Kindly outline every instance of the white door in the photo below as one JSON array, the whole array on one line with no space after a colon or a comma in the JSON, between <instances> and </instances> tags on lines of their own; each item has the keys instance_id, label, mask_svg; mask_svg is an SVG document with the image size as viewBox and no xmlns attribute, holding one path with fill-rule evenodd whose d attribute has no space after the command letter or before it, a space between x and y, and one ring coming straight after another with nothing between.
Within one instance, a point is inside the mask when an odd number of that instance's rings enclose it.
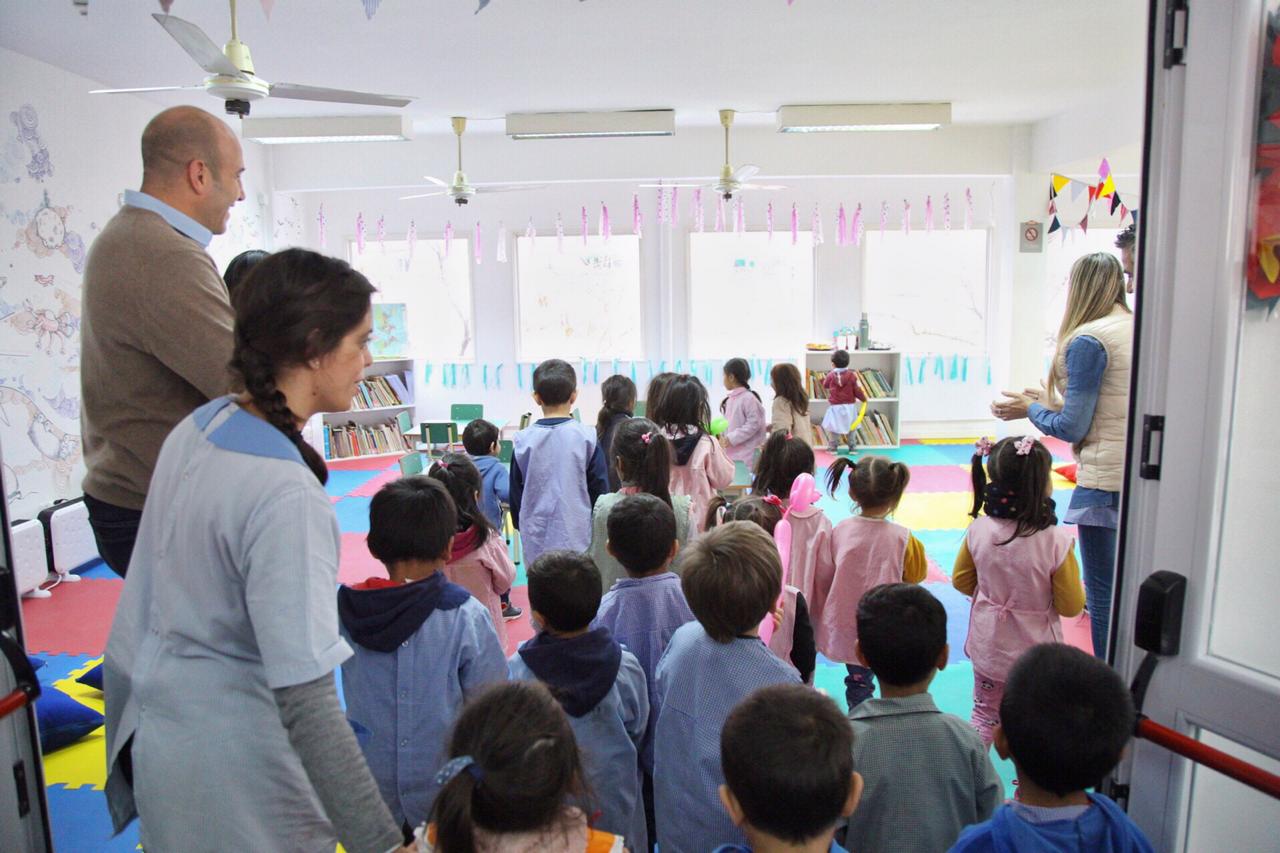
<instances>
[{"instance_id":1,"label":"white door","mask_svg":"<svg viewBox=\"0 0 1280 853\"><path fill-rule=\"evenodd\" d=\"M1144 653L1132 645L1138 586L1157 569L1178 572L1188 580L1180 654L1159 661L1142 709L1150 719L1274 772L1280 772L1280 318L1268 320L1268 306L1246 299L1250 242L1280 229L1256 220L1255 207L1260 161L1258 154L1260 98L1277 110L1275 76L1264 93L1262 72L1272 61L1273 44L1266 41L1268 15L1280 9L1280 0L1191 0L1182 63L1165 38L1169 0L1153 0L1147 162L1140 239L1140 306L1128 476L1121 548L1122 576L1113 653L1117 667L1132 680ZM1119 777L1131 785L1129 812L1160 850L1280 850L1280 802L1146 742L1136 740ZM1162 455L1159 479L1144 479L1140 471L1143 415L1165 415L1162 454L1153 440L1150 462ZM1264 127L1264 139L1280 143L1280 126Z\"/></svg>"}]
</instances>

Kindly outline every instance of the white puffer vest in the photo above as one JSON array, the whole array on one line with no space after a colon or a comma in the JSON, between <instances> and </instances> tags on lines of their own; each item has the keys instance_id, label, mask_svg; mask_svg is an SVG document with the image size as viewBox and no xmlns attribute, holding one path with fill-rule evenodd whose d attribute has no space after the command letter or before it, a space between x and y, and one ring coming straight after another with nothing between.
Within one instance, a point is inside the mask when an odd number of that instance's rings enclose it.
<instances>
[{"instance_id":1,"label":"white puffer vest","mask_svg":"<svg viewBox=\"0 0 1280 853\"><path fill-rule=\"evenodd\" d=\"M1078 464L1077 486L1113 492L1120 491L1123 483L1128 415L1133 328L1133 314L1117 309L1109 316L1081 325L1072 333L1060 348L1055 365L1057 376L1061 378L1060 387L1065 388L1068 378L1066 354L1071 342L1078 336L1086 335L1099 341L1107 354L1107 365L1102 377L1100 391L1092 423L1084 439L1073 445L1073 456Z\"/></svg>"}]
</instances>

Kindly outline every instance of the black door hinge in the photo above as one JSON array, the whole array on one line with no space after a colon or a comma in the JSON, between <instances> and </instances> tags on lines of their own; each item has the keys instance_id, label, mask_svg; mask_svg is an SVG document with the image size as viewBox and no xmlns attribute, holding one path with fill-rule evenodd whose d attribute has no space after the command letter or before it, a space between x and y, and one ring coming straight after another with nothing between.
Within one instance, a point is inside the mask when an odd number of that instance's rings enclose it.
<instances>
[{"instance_id":1,"label":"black door hinge","mask_svg":"<svg viewBox=\"0 0 1280 853\"><path fill-rule=\"evenodd\" d=\"M1165 417L1161 415L1144 415L1139 474L1142 479L1159 480L1161 475L1161 462L1163 450L1163 434L1165 423ZM1153 434L1159 434L1154 460L1152 458Z\"/></svg>"},{"instance_id":2,"label":"black door hinge","mask_svg":"<svg viewBox=\"0 0 1280 853\"><path fill-rule=\"evenodd\" d=\"M1185 65L1185 60L1189 14L1188 0L1167 0L1164 34L1164 52L1163 67L1167 69Z\"/></svg>"}]
</instances>

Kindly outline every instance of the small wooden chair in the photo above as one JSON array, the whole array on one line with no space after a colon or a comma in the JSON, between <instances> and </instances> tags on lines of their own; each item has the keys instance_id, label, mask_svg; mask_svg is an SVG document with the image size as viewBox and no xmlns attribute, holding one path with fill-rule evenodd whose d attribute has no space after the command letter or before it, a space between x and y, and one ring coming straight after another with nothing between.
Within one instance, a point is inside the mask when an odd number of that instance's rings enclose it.
<instances>
[{"instance_id":1,"label":"small wooden chair","mask_svg":"<svg viewBox=\"0 0 1280 853\"><path fill-rule=\"evenodd\" d=\"M422 453L415 451L402 456L398 461L402 476L414 476L422 473L424 469L424 458Z\"/></svg>"},{"instance_id":2,"label":"small wooden chair","mask_svg":"<svg viewBox=\"0 0 1280 853\"><path fill-rule=\"evenodd\" d=\"M441 455L445 452L453 451L458 443L458 434L456 422L451 421L441 422L424 422L420 424L422 444L426 445L428 454ZM445 450L437 454L437 447L440 443L445 445Z\"/></svg>"}]
</instances>

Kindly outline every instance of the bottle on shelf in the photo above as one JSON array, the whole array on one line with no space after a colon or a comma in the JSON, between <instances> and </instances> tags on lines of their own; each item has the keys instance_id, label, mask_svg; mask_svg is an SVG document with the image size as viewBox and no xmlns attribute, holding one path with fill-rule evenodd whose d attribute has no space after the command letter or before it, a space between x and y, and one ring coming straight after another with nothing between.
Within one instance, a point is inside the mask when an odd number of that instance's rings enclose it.
<instances>
[{"instance_id":1,"label":"bottle on shelf","mask_svg":"<svg viewBox=\"0 0 1280 853\"><path fill-rule=\"evenodd\" d=\"M867 312L862 312L859 327L858 348L864 350L870 349L869 321Z\"/></svg>"}]
</instances>

